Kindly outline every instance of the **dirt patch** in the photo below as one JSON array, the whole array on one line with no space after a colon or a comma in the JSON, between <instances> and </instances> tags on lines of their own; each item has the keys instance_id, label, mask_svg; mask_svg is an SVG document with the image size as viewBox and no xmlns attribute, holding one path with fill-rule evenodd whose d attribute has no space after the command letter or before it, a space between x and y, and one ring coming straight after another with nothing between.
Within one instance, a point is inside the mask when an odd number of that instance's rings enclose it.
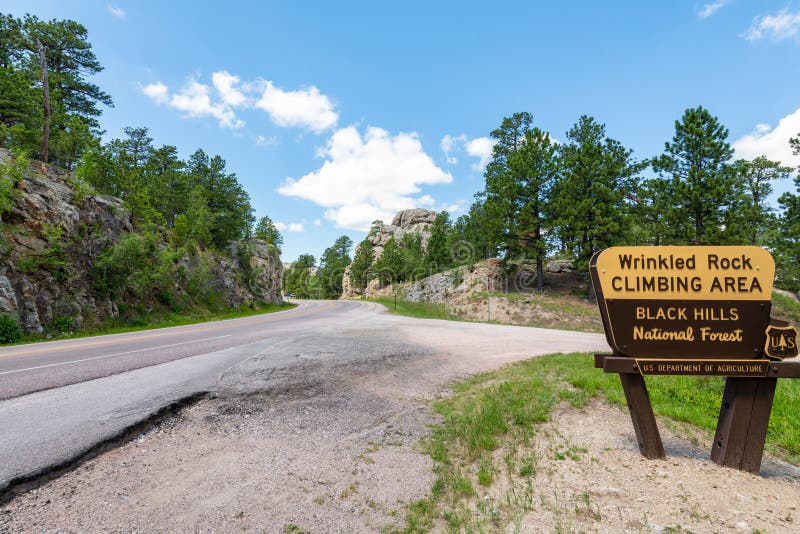
<instances>
[{"instance_id":1,"label":"dirt patch","mask_svg":"<svg viewBox=\"0 0 800 534\"><path fill-rule=\"evenodd\" d=\"M800 468L774 459L765 458L761 477L718 466L709 460L706 444L694 445L661 425L667 456L666 460L646 460L638 452L627 412L595 399L584 410L563 407L553 412L552 421L539 429L530 449L521 451L520 457L532 458L533 472L526 477L504 473L491 488L483 490L473 509L475 524L494 531L493 513L514 501L518 513L510 528L520 532L795 532L800 528ZM503 465L504 451L496 451L494 465Z\"/></svg>"},{"instance_id":2,"label":"dirt patch","mask_svg":"<svg viewBox=\"0 0 800 534\"><path fill-rule=\"evenodd\" d=\"M552 296L546 291L539 293L532 292L496 294L491 296L488 308L485 295L473 296L462 296L454 299L447 304L452 310L453 314L461 318L472 321L490 321L495 323L546 328L563 329L588 332L602 332L602 324L596 303L577 297L568 295Z\"/></svg>"},{"instance_id":3,"label":"dirt patch","mask_svg":"<svg viewBox=\"0 0 800 534\"><path fill-rule=\"evenodd\" d=\"M351 389L314 395L316 390L297 387L280 393L205 400L183 410L178 416L163 422L123 446L86 463L73 472L15 499L0 511L0 531L196 531L255 531L278 532L295 526L303 531L338 532L377 530L403 516L404 502L425 496L431 484L431 463L414 448L430 419L422 403L389 401Z\"/></svg>"}]
</instances>

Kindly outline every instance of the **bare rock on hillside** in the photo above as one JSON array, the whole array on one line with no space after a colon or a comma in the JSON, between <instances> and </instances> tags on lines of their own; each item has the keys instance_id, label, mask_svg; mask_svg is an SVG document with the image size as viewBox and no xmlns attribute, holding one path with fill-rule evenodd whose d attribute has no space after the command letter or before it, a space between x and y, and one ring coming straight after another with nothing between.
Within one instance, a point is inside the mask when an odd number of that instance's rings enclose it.
<instances>
[{"instance_id":1,"label":"bare rock on hillside","mask_svg":"<svg viewBox=\"0 0 800 534\"><path fill-rule=\"evenodd\" d=\"M122 236L135 231L131 217L122 200L114 197L94 194L89 191L76 192L74 176L64 170L37 162L32 164L19 184L12 207L0 217L0 312L14 315L26 332L41 332L56 321L71 320L71 328L79 328L85 324L98 324L117 316L121 307L149 310L157 296L148 295L136 300L124 295L105 296L97 292L95 266L103 251L118 242ZM282 270L277 250L271 249L265 242L253 241L248 254L209 254L212 274L207 289L216 292L227 306L238 306L251 302L280 302L280 280ZM0 149L0 164L8 161L12 155L7 151ZM189 267L193 259L188 255L178 262ZM163 241L159 247L171 246ZM241 245L233 244L237 252Z\"/></svg>"},{"instance_id":2,"label":"bare rock on hillside","mask_svg":"<svg viewBox=\"0 0 800 534\"><path fill-rule=\"evenodd\" d=\"M459 295L471 295L477 292L496 291L506 287L506 277L499 260L491 259L474 264L460 267L432 275L421 280L404 285L402 289L404 299L413 302L445 303Z\"/></svg>"},{"instance_id":3,"label":"bare rock on hillside","mask_svg":"<svg viewBox=\"0 0 800 534\"><path fill-rule=\"evenodd\" d=\"M436 212L429 210L418 208L413 209L409 209L398 212L393 219L391 224L383 224L380 228L378 232L370 237L371 242L376 248L376 258L379 257L383 247L390 239L394 238L398 242L402 240L404 235L409 234L420 234L424 248L430 236L430 227L436 216Z\"/></svg>"},{"instance_id":4,"label":"bare rock on hillside","mask_svg":"<svg viewBox=\"0 0 800 534\"><path fill-rule=\"evenodd\" d=\"M574 262L571 260L551 260L545 264L544 271L550 273L560 273L573 272L575 271Z\"/></svg>"},{"instance_id":5,"label":"bare rock on hillside","mask_svg":"<svg viewBox=\"0 0 800 534\"><path fill-rule=\"evenodd\" d=\"M430 237L430 228L437 214L435 211L419 208L401 210L394 217L391 224L382 224L375 233L371 234L368 238L374 247L374 257L376 261L382 254L384 247L392 238L399 243L406 234L416 234L420 236L424 250ZM343 276L343 293L341 298L350 298L361 294L360 290L353 288L350 283L350 266L345 269ZM376 280L372 280L368 285L364 293L371 298L384 293L381 284Z\"/></svg>"},{"instance_id":6,"label":"bare rock on hillside","mask_svg":"<svg viewBox=\"0 0 800 534\"><path fill-rule=\"evenodd\" d=\"M411 229L418 225L432 223L436 216L436 212L430 210L419 208L409 209L398 212L393 219L391 224L394 226L407 229Z\"/></svg>"}]
</instances>

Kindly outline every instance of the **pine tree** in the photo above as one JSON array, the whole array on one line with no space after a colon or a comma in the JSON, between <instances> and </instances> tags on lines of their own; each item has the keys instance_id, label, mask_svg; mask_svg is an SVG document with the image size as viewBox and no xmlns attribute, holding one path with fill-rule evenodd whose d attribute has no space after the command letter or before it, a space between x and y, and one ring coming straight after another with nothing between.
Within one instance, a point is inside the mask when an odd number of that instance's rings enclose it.
<instances>
[{"instance_id":1,"label":"pine tree","mask_svg":"<svg viewBox=\"0 0 800 534\"><path fill-rule=\"evenodd\" d=\"M324 298L333 299L338 298L342 295L343 289L343 277L345 269L351 262L349 252L352 247L352 240L347 236L339 236L333 245L325 250L321 259L317 277Z\"/></svg>"},{"instance_id":2,"label":"pine tree","mask_svg":"<svg viewBox=\"0 0 800 534\"><path fill-rule=\"evenodd\" d=\"M424 267L426 275L434 274L446 270L452 266L452 260L448 245L448 234L451 224L450 225L449 215L445 210L437 214L431 226L431 233L424 256Z\"/></svg>"},{"instance_id":3,"label":"pine tree","mask_svg":"<svg viewBox=\"0 0 800 534\"><path fill-rule=\"evenodd\" d=\"M775 226L775 218L772 213L772 209L767 203L767 198L771 195L773 190L772 183L778 180L786 179L793 169L786 167L775 161L771 161L764 156L760 156L751 161L737 160L732 166L737 180L742 184L744 195L739 207L734 213L738 217L737 224L742 231L744 242L751 245L764 245L764 236Z\"/></svg>"},{"instance_id":4,"label":"pine tree","mask_svg":"<svg viewBox=\"0 0 800 534\"><path fill-rule=\"evenodd\" d=\"M794 181L795 188L794 192L786 192L779 197L778 202L781 212L776 230L769 244L776 263L776 285L782 288L800 292L800 176L795 176ZM797 137L791 138L789 142L795 155L800 155L800 132Z\"/></svg>"},{"instance_id":5,"label":"pine tree","mask_svg":"<svg viewBox=\"0 0 800 534\"><path fill-rule=\"evenodd\" d=\"M261 239L274 246L279 250L283 242L283 238L273 221L269 217L265 215L258 222L253 232L254 237L257 239Z\"/></svg>"},{"instance_id":6,"label":"pine tree","mask_svg":"<svg viewBox=\"0 0 800 534\"><path fill-rule=\"evenodd\" d=\"M396 283L401 280L404 269L404 259L400 247L392 236L384 245L382 253L375 263L373 271L376 276L382 284L387 284Z\"/></svg>"},{"instance_id":7,"label":"pine tree","mask_svg":"<svg viewBox=\"0 0 800 534\"><path fill-rule=\"evenodd\" d=\"M448 246L452 264L458 266L472 263L485 259L496 257L498 253L497 245L491 238L490 225L483 202L477 201L472 204L468 213L459 217L453 225L448 237Z\"/></svg>"},{"instance_id":8,"label":"pine tree","mask_svg":"<svg viewBox=\"0 0 800 534\"><path fill-rule=\"evenodd\" d=\"M402 269L399 275L399 281L419 280L427 276L431 273L426 270L424 262L425 256L423 249L421 235L417 233L410 233L403 235L400 244L400 248L402 259Z\"/></svg>"},{"instance_id":9,"label":"pine tree","mask_svg":"<svg viewBox=\"0 0 800 534\"><path fill-rule=\"evenodd\" d=\"M42 100L41 91L34 87L36 76L24 62L31 53L25 48L25 41L21 21L11 16L0 13L0 147L8 149L15 148L35 155L38 151L42 128L41 105Z\"/></svg>"},{"instance_id":10,"label":"pine tree","mask_svg":"<svg viewBox=\"0 0 800 534\"><path fill-rule=\"evenodd\" d=\"M292 294L299 298L309 298L316 297L318 292L318 286L314 272L316 264L316 260L312 254L301 254L296 261L291 264L290 268L285 271L283 278L284 292L287 294Z\"/></svg>"},{"instance_id":11,"label":"pine tree","mask_svg":"<svg viewBox=\"0 0 800 534\"><path fill-rule=\"evenodd\" d=\"M547 132L531 127L532 117L529 113L517 113L504 119L500 127L492 132L491 136L497 141L493 149L493 157L486 170L486 187L481 197L485 199L483 208L493 223L488 229L494 237L493 241L505 249L504 258L531 258L536 260L538 288L543 285L543 262L547 251L546 232L550 190L557 174L557 149Z\"/></svg>"},{"instance_id":12,"label":"pine tree","mask_svg":"<svg viewBox=\"0 0 800 534\"><path fill-rule=\"evenodd\" d=\"M733 152L727 140L729 131L704 108L700 107L685 110L681 120L675 122L675 134L671 142L666 143L664 154L653 161L653 169L660 175L654 186L661 194L655 205L664 212L664 227L667 232L665 238L671 244L688 244L705 245L730 243L741 239L741 226L735 224L736 208L741 204L743 189L730 165Z\"/></svg>"},{"instance_id":13,"label":"pine tree","mask_svg":"<svg viewBox=\"0 0 800 534\"><path fill-rule=\"evenodd\" d=\"M99 127L97 118L101 113L97 105L103 104L109 107L114 107L111 97L94 84L85 79L87 74L94 75L103 70L88 41L88 32L84 26L72 20L53 20L46 22L27 14L22 23L26 47L33 52L34 41L39 40L44 47L46 53L50 82L52 87L55 116L75 115L80 117L92 128Z\"/></svg>"},{"instance_id":14,"label":"pine tree","mask_svg":"<svg viewBox=\"0 0 800 534\"><path fill-rule=\"evenodd\" d=\"M212 241L217 248L222 249L230 242L245 237L250 233L254 220L249 196L239 183L234 173L226 173L226 163L220 156L209 158L204 151L198 149L190 158L186 168L192 179L193 183L200 185L206 190L209 206L214 218L214 224L212 228Z\"/></svg>"},{"instance_id":15,"label":"pine tree","mask_svg":"<svg viewBox=\"0 0 800 534\"><path fill-rule=\"evenodd\" d=\"M185 171L185 163L178 158L177 147L170 145L165 145L157 148L153 148L145 163L145 176L149 189L154 192L153 205L164 217L167 227L173 227L176 216L186 211L186 200L192 194L193 188L188 175Z\"/></svg>"},{"instance_id":16,"label":"pine tree","mask_svg":"<svg viewBox=\"0 0 800 534\"><path fill-rule=\"evenodd\" d=\"M173 232L175 240L178 245L184 245L190 242L193 242L205 247L210 246L211 242L211 228L213 221L202 187L195 187L189 195L188 202L185 212L175 217Z\"/></svg>"},{"instance_id":17,"label":"pine tree","mask_svg":"<svg viewBox=\"0 0 800 534\"><path fill-rule=\"evenodd\" d=\"M517 201L520 197L520 165L514 165L514 156L523 146L526 134L531 127L532 117L530 113L523 112L504 118L499 128L492 131L490 135L496 142L493 148L492 159L486 167L485 176L485 190L478 195L482 200L487 216L487 222L492 223L488 229L494 241L504 250L504 259L510 259L519 248L518 240L520 211Z\"/></svg>"},{"instance_id":18,"label":"pine tree","mask_svg":"<svg viewBox=\"0 0 800 534\"><path fill-rule=\"evenodd\" d=\"M374 247L370 239L366 238L357 246L352 264L350 268L350 283L353 288L363 292L371 278L372 272L372 267L374 259Z\"/></svg>"},{"instance_id":19,"label":"pine tree","mask_svg":"<svg viewBox=\"0 0 800 534\"><path fill-rule=\"evenodd\" d=\"M629 228L629 200L636 181L636 175L642 167L631 159L632 151L625 148L617 141L606 137L604 125L587 116L582 116L567 134L568 142L560 147L560 178L554 187L552 213L556 214L559 233L565 247L574 256L578 270L586 270L590 259L594 253L621 242Z\"/></svg>"},{"instance_id":20,"label":"pine tree","mask_svg":"<svg viewBox=\"0 0 800 534\"><path fill-rule=\"evenodd\" d=\"M548 250L545 236L551 223L547 218L552 217L550 201L550 194L557 175L558 166L556 145L552 143L549 134L537 128L527 131L523 145L513 156L509 162L520 185L518 203L520 209L517 234L521 257L536 259L537 289L543 289L543 263Z\"/></svg>"}]
</instances>

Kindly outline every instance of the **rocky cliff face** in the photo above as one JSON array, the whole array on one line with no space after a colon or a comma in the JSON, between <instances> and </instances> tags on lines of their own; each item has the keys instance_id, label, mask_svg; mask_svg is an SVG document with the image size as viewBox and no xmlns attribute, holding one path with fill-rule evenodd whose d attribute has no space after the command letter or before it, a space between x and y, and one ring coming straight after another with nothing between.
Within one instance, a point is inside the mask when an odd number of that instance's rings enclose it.
<instances>
[{"instance_id":1,"label":"rocky cliff face","mask_svg":"<svg viewBox=\"0 0 800 534\"><path fill-rule=\"evenodd\" d=\"M478 292L497 291L504 290L508 283L507 277L502 268L499 259L489 259L475 264L459 267L430 276L418 281L401 285L399 291L404 300L415 302L446 303L471 296Z\"/></svg>"},{"instance_id":2,"label":"rocky cliff face","mask_svg":"<svg viewBox=\"0 0 800 534\"><path fill-rule=\"evenodd\" d=\"M96 290L93 269L102 252L119 241L122 236L135 230L121 200L113 197L93 195L85 189L76 189L73 177L62 170L35 162L17 185L11 209L2 214L0 229L0 313L13 314L26 332L41 332L56 322L70 320L72 329L100 323L119 315L121 308L137 307L146 311L154 305L155 296L147 295L132 303L129 297L111 298ZM243 255L243 244L232 244L235 255L205 255L211 267L210 288L218 294L226 306L238 306L251 302L279 302L282 270L279 255L264 242L248 243ZM198 260L196 255L187 255L177 261L189 270ZM0 165L11 160L8 152L0 149ZM171 291L179 298L187 291L177 285Z\"/></svg>"},{"instance_id":3,"label":"rocky cliff face","mask_svg":"<svg viewBox=\"0 0 800 534\"><path fill-rule=\"evenodd\" d=\"M383 248L390 239L400 242L406 234L418 234L421 238L423 249L425 248L430 237L430 228L436 216L436 212L420 208L403 210L397 213L390 224L383 224L377 232L368 236L374 248L374 257L376 261L381 256ZM349 265L345 270L343 277L343 293L341 298L350 298L361 294L359 290L354 290L350 283L350 270ZM365 293L369 299L382 294L380 285L376 279L368 284Z\"/></svg>"}]
</instances>

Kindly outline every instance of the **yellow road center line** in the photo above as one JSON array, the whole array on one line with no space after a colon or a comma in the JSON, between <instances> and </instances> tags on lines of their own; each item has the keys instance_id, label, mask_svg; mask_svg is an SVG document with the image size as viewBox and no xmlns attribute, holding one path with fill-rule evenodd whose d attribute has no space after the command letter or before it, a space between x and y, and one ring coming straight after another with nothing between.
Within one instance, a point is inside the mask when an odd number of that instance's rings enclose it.
<instances>
[{"instance_id":1,"label":"yellow road center line","mask_svg":"<svg viewBox=\"0 0 800 534\"><path fill-rule=\"evenodd\" d=\"M210 338L201 339L182 342L156 347L133 350L119 353L98 356L69 361L41 365L29 368L0 372L0 375L5 375L18 373L28 371L61 366L89 361L109 358L167 348L194 343L209 341L230 337L230 333L229 335L218 336Z\"/></svg>"},{"instance_id":2,"label":"yellow road center line","mask_svg":"<svg viewBox=\"0 0 800 534\"><path fill-rule=\"evenodd\" d=\"M20 351L4 354L0 354L0 358L5 358L26 355L102 346L133 341L147 340L161 337L216 330L230 325L213 323L210 326L198 327L187 325L183 327L172 327L179 329L168 332L162 332L121 339L80 343ZM336 306L335 302L308 310L302 310L296 313L276 316L265 315L223 321L236 321L236 325L243 325L274 322L291 318L307 316L327 310Z\"/></svg>"}]
</instances>

